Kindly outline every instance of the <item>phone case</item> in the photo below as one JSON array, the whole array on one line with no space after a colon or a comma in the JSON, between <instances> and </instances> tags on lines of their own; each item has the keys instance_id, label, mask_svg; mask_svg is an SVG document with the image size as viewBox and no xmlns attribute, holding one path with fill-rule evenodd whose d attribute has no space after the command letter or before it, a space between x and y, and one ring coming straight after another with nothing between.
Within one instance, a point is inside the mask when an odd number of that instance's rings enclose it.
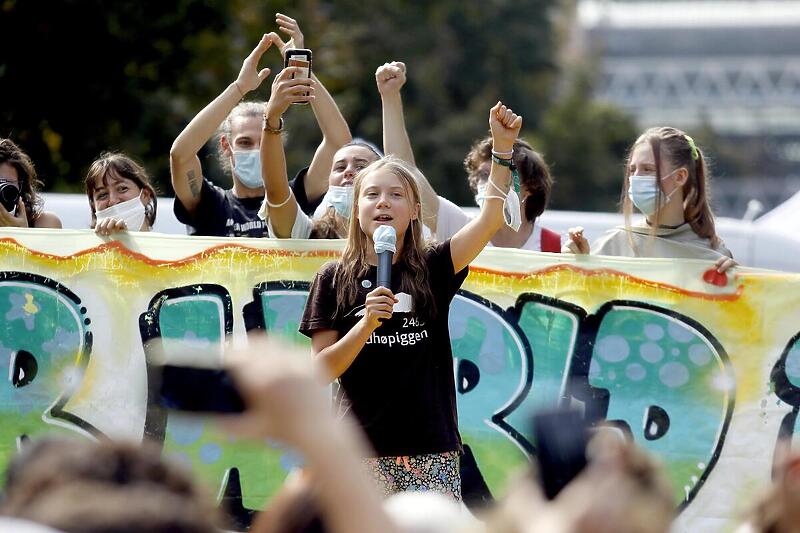
<instances>
[{"instance_id":1,"label":"phone case","mask_svg":"<svg viewBox=\"0 0 800 533\"><path fill-rule=\"evenodd\" d=\"M311 77L312 67L312 53L310 49L288 49L285 53L284 67L297 67L304 68L303 77ZM293 104L304 105L309 102L293 102ZM292 79L294 79L296 75L292 75Z\"/></svg>"}]
</instances>

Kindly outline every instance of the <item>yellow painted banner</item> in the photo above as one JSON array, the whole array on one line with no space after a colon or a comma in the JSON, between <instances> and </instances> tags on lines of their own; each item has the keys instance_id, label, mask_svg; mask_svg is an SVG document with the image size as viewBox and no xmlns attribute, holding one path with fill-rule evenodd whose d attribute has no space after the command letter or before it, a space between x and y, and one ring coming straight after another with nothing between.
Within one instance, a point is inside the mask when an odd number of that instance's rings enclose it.
<instances>
[{"instance_id":1,"label":"yellow painted banner","mask_svg":"<svg viewBox=\"0 0 800 533\"><path fill-rule=\"evenodd\" d=\"M561 256L495 248L483 251L451 307L450 320L461 434L470 451L464 465L486 483L475 489L499 495L510 473L525 466L535 451L529 417L536 408L567 404L580 406L591 423L619 430L663 460L681 503L677 531L724 531L768 477L777 438L795 436L800 398L800 275L742 269L726 279L712 274L708 262ZM5 464L23 439L54 431L162 442L165 455L185 463L221 494L229 510L246 523L247 509L258 509L301 459L277 442L239 442L203 419L160 410L148 392L149 347L155 340L172 359L220 358L224 346L245 345L249 331L278 331L308 345L296 331L310 281L321 264L338 256L341 242L255 239L214 239L147 234L104 240L87 231L3 229L0 233L0 364L9 367L9 381L0 393L0 460Z\"/></svg>"}]
</instances>

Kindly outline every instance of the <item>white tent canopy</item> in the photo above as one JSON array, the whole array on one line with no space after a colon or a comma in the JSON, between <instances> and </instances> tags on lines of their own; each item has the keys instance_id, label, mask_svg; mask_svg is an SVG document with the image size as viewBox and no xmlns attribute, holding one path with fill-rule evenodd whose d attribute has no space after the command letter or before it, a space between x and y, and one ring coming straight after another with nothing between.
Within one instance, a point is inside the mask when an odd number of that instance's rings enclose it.
<instances>
[{"instance_id":1,"label":"white tent canopy","mask_svg":"<svg viewBox=\"0 0 800 533\"><path fill-rule=\"evenodd\" d=\"M785 233L791 233L797 237L797 231L800 230L800 190L796 194L755 221L755 225L760 229L777 231Z\"/></svg>"}]
</instances>

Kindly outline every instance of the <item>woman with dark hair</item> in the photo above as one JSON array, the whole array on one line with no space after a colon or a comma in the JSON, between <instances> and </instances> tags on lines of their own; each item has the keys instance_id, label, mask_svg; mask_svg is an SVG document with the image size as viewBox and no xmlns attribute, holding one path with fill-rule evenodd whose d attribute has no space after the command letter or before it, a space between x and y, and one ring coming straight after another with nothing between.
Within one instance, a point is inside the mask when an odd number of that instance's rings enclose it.
<instances>
[{"instance_id":1,"label":"woman with dark hair","mask_svg":"<svg viewBox=\"0 0 800 533\"><path fill-rule=\"evenodd\" d=\"M85 180L85 187L92 213L92 226L99 235L107 235L120 231L150 231L155 222L157 210L157 196L149 176L143 167L127 155L120 153L104 152L91 164Z\"/></svg>"},{"instance_id":2,"label":"woman with dark hair","mask_svg":"<svg viewBox=\"0 0 800 533\"><path fill-rule=\"evenodd\" d=\"M534 150L530 144L521 138L515 140L511 150L504 154L493 152L491 137L486 137L472 146L464 161L470 188L475 196L476 204L481 208L486 199L497 197L500 193L492 188L488 178L493 158L511 158L516 173L514 189L506 196L504 212L506 223L491 238L489 246L551 252L559 252L561 247L560 237L557 233L542 227L538 222L548 203L553 181L548 166L541 155ZM376 81L382 100L384 128L384 150L414 165L415 159L405 126L401 90L406 81L406 65L400 62L391 62L379 67L376 73ZM453 236L471 220L471 216L452 202L438 195L420 172L417 177L422 197L423 221L438 240L445 240Z\"/></svg>"},{"instance_id":3,"label":"woman with dark hair","mask_svg":"<svg viewBox=\"0 0 800 533\"><path fill-rule=\"evenodd\" d=\"M13 227L62 228L62 223L58 216L51 212L43 211L43 201L38 193L43 183L38 178L33 164L29 156L10 139L2 138L0 142L0 185L4 202L0 202L0 226Z\"/></svg>"}]
</instances>

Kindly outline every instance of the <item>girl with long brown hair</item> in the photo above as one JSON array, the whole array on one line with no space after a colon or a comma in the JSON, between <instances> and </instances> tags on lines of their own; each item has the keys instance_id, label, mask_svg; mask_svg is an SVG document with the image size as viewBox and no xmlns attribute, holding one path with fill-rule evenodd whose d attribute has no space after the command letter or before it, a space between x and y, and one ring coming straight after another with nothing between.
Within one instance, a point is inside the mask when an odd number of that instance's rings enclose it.
<instances>
[{"instance_id":1,"label":"girl with long brown hair","mask_svg":"<svg viewBox=\"0 0 800 533\"><path fill-rule=\"evenodd\" d=\"M718 272L723 272L736 264L730 252L716 233L714 217L709 202L708 171L703 153L690 136L680 130L670 127L658 127L646 130L634 143L627 162L621 200L625 224L609 231L591 247L591 254L637 257L685 258L715 260ZM590 247L581 228L571 228L569 238L562 251L583 254L590 253ZM632 225L631 218L634 206L646 217L643 221Z\"/></svg>"},{"instance_id":2,"label":"girl with long brown hair","mask_svg":"<svg viewBox=\"0 0 800 533\"><path fill-rule=\"evenodd\" d=\"M459 455L462 449L457 423L454 376L448 326L448 313L451 300L466 277L468 264L477 256L504 221L503 201L511 182L508 157L523 120L499 102L490 111L489 121L495 154L489 179L496 193L486 201L480 215L443 243L431 245L423 239L419 192L411 165L391 156L373 163L356 175L346 248L340 260L324 265L313 281L299 331L311 337L314 357L331 378L340 381L337 404L343 412L352 410L371 441L375 456L365 459L367 468L386 494L411 490L432 490L460 500ZM396 232L397 242L392 264L391 287L375 287L377 258L373 237L380 226L391 226Z\"/></svg>"}]
</instances>

